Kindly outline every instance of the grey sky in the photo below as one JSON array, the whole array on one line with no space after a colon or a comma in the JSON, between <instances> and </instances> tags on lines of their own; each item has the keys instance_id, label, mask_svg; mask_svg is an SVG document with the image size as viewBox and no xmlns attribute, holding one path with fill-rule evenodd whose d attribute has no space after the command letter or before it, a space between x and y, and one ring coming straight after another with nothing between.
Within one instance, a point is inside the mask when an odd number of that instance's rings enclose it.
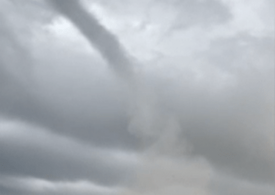
<instances>
[{"instance_id":1,"label":"grey sky","mask_svg":"<svg viewBox=\"0 0 275 195\"><path fill-rule=\"evenodd\" d=\"M0 0L0 171L0 195L39 194L55 195L72 194L157 195L178 195L187 194L210 195L270 195L274 193L275 170L274 137L274 2L269 0L258 1L234 0L170 0L155 1L151 0L117 0L113 1L99 0L91 1L45 0L14 1Z\"/></svg>"}]
</instances>

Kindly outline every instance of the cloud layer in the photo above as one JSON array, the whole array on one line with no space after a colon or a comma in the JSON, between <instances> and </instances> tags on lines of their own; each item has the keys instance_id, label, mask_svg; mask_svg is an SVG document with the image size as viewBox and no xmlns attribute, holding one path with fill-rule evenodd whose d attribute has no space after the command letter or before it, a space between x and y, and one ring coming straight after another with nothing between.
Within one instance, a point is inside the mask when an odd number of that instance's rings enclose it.
<instances>
[{"instance_id":1,"label":"cloud layer","mask_svg":"<svg viewBox=\"0 0 275 195\"><path fill-rule=\"evenodd\" d=\"M178 1L128 0L104 1L66 1L61 0L20 2L1 0L0 5L0 143L0 194L6 195L29 194L92 194L141 195L170 194L175 195L188 194L211 195L237 194L270 195L274 193L275 168L274 141L274 29L270 20L274 14L271 1L238 1L234 0Z\"/></svg>"}]
</instances>

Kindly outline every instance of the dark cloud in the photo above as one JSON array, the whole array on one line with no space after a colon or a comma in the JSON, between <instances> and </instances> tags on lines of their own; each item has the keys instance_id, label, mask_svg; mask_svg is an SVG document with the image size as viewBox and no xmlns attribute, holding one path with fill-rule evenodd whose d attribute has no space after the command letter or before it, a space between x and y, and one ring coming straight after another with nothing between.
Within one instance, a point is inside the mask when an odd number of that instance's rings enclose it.
<instances>
[{"instance_id":1,"label":"dark cloud","mask_svg":"<svg viewBox=\"0 0 275 195\"><path fill-rule=\"evenodd\" d=\"M49 194L60 195L69 194L73 194L77 193L83 195L89 194L94 195L92 194L103 195L109 195L114 194L120 189L116 188L111 188L93 183L89 181L72 181L74 182L66 181L54 181L37 178L25 177L0 177L0 184L2 191L0 192L5 192L7 195L12 194L42 194L40 195Z\"/></svg>"},{"instance_id":2,"label":"dark cloud","mask_svg":"<svg viewBox=\"0 0 275 195\"><path fill-rule=\"evenodd\" d=\"M208 56L202 58L205 71L200 82L203 88L194 89L187 85L193 85L191 79L189 84L184 84L184 90L178 87L163 93L170 94L166 104L173 104L174 108L181 118L181 124L183 131L183 137L189 141L192 148L192 153L198 155L202 155L212 163L222 169L229 174L237 175L252 181L266 182L273 183L275 178L274 165L274 160L272 140L274 135L274 112L272 109L274 106L274 94L273 81L274 77L273 64L273 42L269 39L255 39L245 38L237 36L236 38L225 39L213 44L212 48L202 55ZM222 83L215 83L215 79L209 82L210 77L215 78L215 70L230 75L228 83L232 83L227 87L209 89ZM183 97L175 101L169 101L174 97ZM208 82L206 86L203 82Z\"/></svg>"},{"instance_id":3,"label":"dark cloud","mask_svg":"<svg viewBox=\"0 0 275 195\"><path fill-rule=\"evenodd\" d=\"M120 76L129 78L132 77L132 67L131 67L134 63L130 62L128 54L124 50L122 46L114 35L102 26L94 16L82 7L81 3L77 0L78 1L71 0L67 1L61 0L50 0L51 4L63 15L69 19L88 40L101 54L108 63L109 63L110 67L114 69Z\"/></svg>"},{"instance_id":4,"label":"dark cloud","mask_svg":"<svg viewBox=\"0 0 275 195\"><path fill-rule=\"evenodd\" d=\"M14 122L6 122L2 121L1 130L0 170L2 174L15 175L13 176L22 175L55 180L73 180L88 179L95 180L98 182L110 185L122 181L127 169L130 171L130 166L135 166L135 162L127 159L120 159L115 155L119 155L120 151L97 148L87 144L79 143L71 139L37 128ZM133 162L134 164L130 165Z\"/></svg>"},{"instance_id":5,"label":"dark cloud","mask_svg":"<svg viewBox=\"0 0 275 195\"><path fill-rule=\"evenodd\" d=\"M132 148L136 145L135 140L127 131L127 117L125 112L123 103L119 99L124 97L113 98L116 96L116 88L119 89L116 85L110 85L104 81L94 80L99 84L88 90L92 91L83 95L88 96L85 101L89 106L82 104L79 99L73 100L73 94L79 92L78 87L82 86L83 82L77 80L71 84L77 87L63 90L61 85L61 91L52 91L57 90L58 83L63 82L62 79L57 79L52 82L48 82L53 80L53 71L48 74L42 73L47 76L47 80L43 83L35 81L35 77L34 73L42 76L41 71L48 72L43 69L38 69L38 73L36 72L37 68L32 66L32 58L26 51L20 42L13 34L13 29L5 26L5 21L3 20L1 31L1 54L0 69L1 79L0 87L1 91L0 98L0 102L1 114L7 116L24 120L47 127L66 134L76 135L80 138L88 140L94 140L97 144L104 143L108 145L115 145L119 147L126 145ZM70 53L64 53L64 55L59 55L59 59L53 60L44 59L49 63L67 63L67 67L72 67L72 63L78 63L78 66L90 66L90 63L96 63L95 65L104 66L98 62L86 61L77 56L82 62L77 61L73 61L65 55L73 55ZM69 107L64 110L58 105L56 100L53 101L45 100L44 96L55 96L63 93L67 94L56 99L59 101L71 101ZM95 99L92 103L88 98ZM61 57L68 60L59 60ZM81 97L80 93L77 97ZM71 109L80 110L75 111ZM93 85L91 80L91 86ZM47 88L45 89L45 83ZM105 136L107 133L109 136Z\"/></svg>"},{"instance_id":6,"label":"dark cloud","mask_svg":"<svg viewBox=\"0 0 275 195\"><path fill-rule=\"evenodd\" d=\"M121 44L118 37L123 35L117 36L102 25L101 21L88 12L79 1L51 0L57 11L54 15L49 5L32 2L29 6L23 7L20 13L1 11L0 42L0 193L5 195L28 194L69 194L64 187L64 182L73 183L77 180L91 181L103 186L136 186L131 192L139 191L145 194L152 189L164 194L174 184L181 184L195 176L199 181L198 189L217 195L224 194L272 194L275 177L274 161L274 38L263 35L253 36L247 32L220 35L220 29L217 35L207 36L216 28L233 28L225 25L231 20L230 9L219 1L171 1L151 2L151 5L169 5L180 12L171 27L181 32L188 27L200 26L209 33L201 39L209 39L209 47L203 48L189 56L172 57L164 54L157 62L143 63L140 68L143 84L151 93L145 94L143 88L132 95L123 83L114 77L112 69L124 76L132 71L131 66L136 66ZM59 42L60 37L55 37L50 33L44 37L44 24L60 17L58 11L71 22L87 40L102 56L105 63L93 53L78 51L65 39ZM59 186L59 191L37 191L26 188L25 183L30 178L40 178L54 186ZM34 26L40 23L35 30L41 34L43 41L35 39L37 35L21 33L19 26L25 24L17 17L26 14L27 25ZM123 0L119 4L101 1L102 5L111 7L117 12L127 15L122 11ZM135 114L140 115L133 133L128 131L135 119ZM139 171L137 182L133 184L131 177L134 171ZM4 177L14 177L12 184L6 185ZM189 191L184 187L178 187L173 193ZM153 73L142 70L143 66L153 67ZM132 114L132 103L140 98L145 102L137 102ZM36 13L39 9L45 10L46 18ZM22 181L24 188L18 189L16 181ZM146 178L156 178L156 183L147 182ZM146 143L139 147L138 142L139 138ZM139 155L143 149L147 155ZM159 191L153 186L162 186ZM10 20L15 13L17 19ZM144 128L139 132L135 131L140 127ZM168 175L167 179L161 179L164 175ZM147 4L143 0L140 6ZM36 14L42 18L35 19ZM38 21L33 23L27 20Z\"/></svg>"},{"instance_id":7,"label":"dark cloud","mask_svg":"<svg viewBox=\"0 0 275 195\"><path fill-rule=\"evenodd\" d=\"M86 89L92 92L86 92L82 95L88 96L85 101L86 106L78 99L74 100L74 93L78 93L76 87L81 87L82 83L77 81L71 85L77 86L68 90L52 91L58 89L53 86L60 84L61 79L53 80L58 83L50 82L52 75L47 75L47 80L42 85L38 82L39 87L32 78L36 77L32 73L36 71L36 67L30 68L29 74L22 74L21 70L23 66L29 66L31 62L29 56L25 55L25 51L15 39L9 38L4 37L5 34L10 37L10 33L4 33L3 41L8 42L3 45L2 59L8 58L5 62L1 63L3 69L8 67L2 63L7 63L14 66L15 71L11 71L5 70L1 71L3 82L1 82L2 86L1 100L0 104L2 114L12 117L23 119L33 123L38 124L63 133L68 134L103 145L107 144L108 146L112 145L118 147L125 146L133 148L136 146L136 140L126 131L127 127L127 114L123 108L125 106L119 99L125 98L115 94L117 91L112 90L111 87L118 88L115 84L111 86L107 83L96 79L97 84L94 89ZM92 19L99 30L97 36L101 35L103 30L106 38L110 39L115 48L111 48L107 45L110 41L105 42L104 36L100 41L96 38L102 46L102 50L103 54L109 61L117 57L122 59L113 60L115 66L122 66L130 63L125 55L120 50L120 45L113 35L107 32L101 25L97 23L96 19ZM77 66L89 66L93 63L97 66L104 66L89 59L86 61L76 56L78 59L69 58L65 55L72 55L72 53L64 53L60 51L59 57L54 60L44 59L49 63L65 63L70 67L73 63L80 64ZM46 99L42 96L50 97L45 93L55 93L49 96L54 96L63 93L68 93L55 100L50 102L51 98ZM23 86L17 75L11 74L19 72L22 78L28 81L28 85ZM8 57L4 57L4 53L9 51L10 47L14 47L15 53ZM67 108L57 105L57 101L70 102ZM84 16L84 20L90 19L90 16L83 10ZM40 90L47 81L46 91ZM111 54L111 50L119 53L115 55ZM91 28L83 30L88 34ZM3 32L9 30L3 26ZM92 103L88 98L95 99ZM24 60L26 56L29 61ZM85 29L86 24L82 23ZM113 97L118 96L117 100ZM14 59L18 61L13 63ZM81 97L80 93L77 97ZM66 60L59 60L63 58ZM73 4L77 4L75 1ZM41 80L41 78L36 79Z\"/></svg>"}]
</instances>

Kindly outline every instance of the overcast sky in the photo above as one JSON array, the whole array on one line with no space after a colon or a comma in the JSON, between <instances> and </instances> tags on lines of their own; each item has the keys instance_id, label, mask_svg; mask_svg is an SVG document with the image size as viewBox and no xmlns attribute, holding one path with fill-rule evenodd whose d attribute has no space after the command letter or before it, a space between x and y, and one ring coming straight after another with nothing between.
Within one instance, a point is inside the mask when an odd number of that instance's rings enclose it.
<instances>
[{"instance_id":1,"label":"overcast sky","mask_svg":"<svg viewBox=\"0 0 275 195\"><path fill-rule=\"evenodd\" d=\"M274 0L86 0L0 0L0 195L186 195L273 195L275 179L274 86Z\"/></svg>"}]
</instances>

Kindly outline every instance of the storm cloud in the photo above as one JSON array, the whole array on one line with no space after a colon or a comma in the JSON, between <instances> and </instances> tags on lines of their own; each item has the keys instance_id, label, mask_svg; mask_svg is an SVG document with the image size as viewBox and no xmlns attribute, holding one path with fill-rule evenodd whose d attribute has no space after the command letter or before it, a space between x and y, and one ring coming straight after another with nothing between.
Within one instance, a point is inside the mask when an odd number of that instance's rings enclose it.
<instances>
[{"instance_id":1,"label":"storm cloud","mask_svg":"<svg viewBox=\"0 0 275 195\"><path fill-rule=\"evenodd\" d=\"M178 195L184 194L215 195L234 194L270 195L274 193L275 170L274 139L274 23L274 2L267 0L262 1L224 0L189 1L119 0L113 1L97 0L72 1L58 0L21 2L0 0L0 183L0 194L6 195L29 194L87 194L146 195L165 194Z\"/></svg>"}]
</instances>

